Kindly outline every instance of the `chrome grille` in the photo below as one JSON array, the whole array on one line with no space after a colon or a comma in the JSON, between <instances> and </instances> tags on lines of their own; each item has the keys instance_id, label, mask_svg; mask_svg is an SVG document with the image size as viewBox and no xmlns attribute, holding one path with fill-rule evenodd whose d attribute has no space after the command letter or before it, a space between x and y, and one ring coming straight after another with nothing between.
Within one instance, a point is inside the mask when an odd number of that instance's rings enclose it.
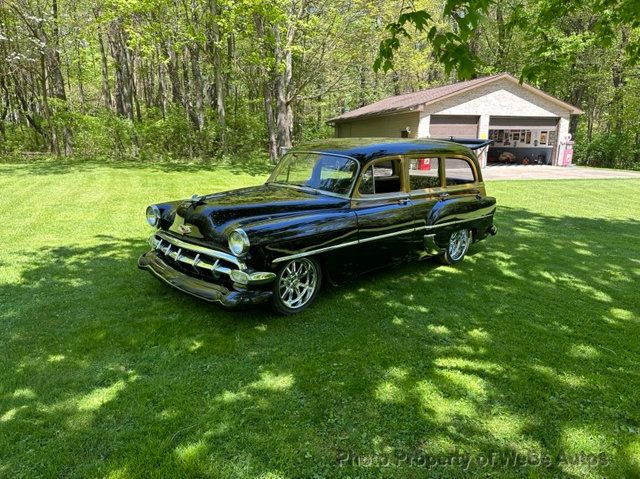
<instances>
[{"instance_id":1,"label":"chrome grille","mask_svg":"<svg viewBox=\"0 0 640 479\"><path fill-rule=\"evenodd\" d=\"M150 243L153 249L161 253L166 257L191 268L198 273L208 272L217 278L221 274L229 275L233 269L245 270L246 266L234 256L230 255L226 253L183 241L161 231L160 231L150 237Z\"/></svg>"}]
</instances>

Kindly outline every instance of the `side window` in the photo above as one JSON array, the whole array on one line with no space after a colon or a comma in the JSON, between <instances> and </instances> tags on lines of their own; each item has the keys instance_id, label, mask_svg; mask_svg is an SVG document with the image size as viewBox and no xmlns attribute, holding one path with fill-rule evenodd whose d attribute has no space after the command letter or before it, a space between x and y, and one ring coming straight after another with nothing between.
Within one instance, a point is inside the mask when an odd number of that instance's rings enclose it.
<instances>
[{"instance_id":1,"label":"side window","mask_svg":"<svg viewBox=\"0 0 640 479\"><path fill-rule=\"evenodd\" d=\"M401 165L399 160L378 161L371 166L364 172L360 183L359 190L360 194L379 194L401 192Z\"/></svg>"},{"instance_id":2,"label":"side window","mask_svg":"<svg viewBox=\"0 0 640 479\"><path fill-rule=\"evenodd\" d=\"M438 158L421 158L417 159L409 159L409 182L411 191L440 187L441 185L439 176L438 165L439 161Z\"/></svg>"},{"instance_id":3,"label":"side window","mask_svg":"<svg viewBox=\"0 0 640 479\"><path fill-rule=\"evenodd\" d=\"M446 158L445 163L445 169L446 185L449 186L461 184L473 183L475 181L474 174L471 164L465 160L453 158Z\"/></svg>"}]
</instances>

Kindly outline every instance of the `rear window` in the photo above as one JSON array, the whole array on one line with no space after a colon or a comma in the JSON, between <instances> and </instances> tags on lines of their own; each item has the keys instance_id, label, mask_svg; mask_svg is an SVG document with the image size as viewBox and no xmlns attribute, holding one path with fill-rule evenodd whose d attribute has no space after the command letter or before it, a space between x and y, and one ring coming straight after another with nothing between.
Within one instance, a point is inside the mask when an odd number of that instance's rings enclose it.
<instances>
[{"instance_id":1,"label":"rear window","mask_svg":"<svg viewBox=\"0 0 640 479\"><path fill-rule=\"evenodd\" d=\"M441 186L439 174L439 162L438 158L418 158L409 160L409 176L410 190L413 191L440 187Z\"/></svg>"},{"instance_id":2,"label":"rear window","mask_svg":"<svg viewBox=\"0 0 640 479\"><path fill-rule=\"evenodd\" d=\"M445 171L446 185L449 186L461 184L473 183L475 180L473 168L469 162L465 160L456 158L445 158Z\"/></svg>"}]
</instances>

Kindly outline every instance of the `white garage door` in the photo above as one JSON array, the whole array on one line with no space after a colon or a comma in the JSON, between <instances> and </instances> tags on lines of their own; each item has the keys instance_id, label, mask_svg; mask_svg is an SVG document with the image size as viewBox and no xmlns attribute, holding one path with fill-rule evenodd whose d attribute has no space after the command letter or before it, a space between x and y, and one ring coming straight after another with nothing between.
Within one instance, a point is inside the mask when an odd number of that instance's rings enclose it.
<instances>
[{"instance_id":1,"label":"white garage door","mask_svg":"<svg viewBox=\"0 0 640 479\"><path fill-rule=\"evenodd\" d=\"M492 116L490 119L490 129L523 129L534 128L552 130L556 129L558 121L557 117L540 118L538 117L500 117Z\"/></svg>"},{"instance_id":2,"label":"white garage door","mask_svg":"<svg viewBox=\"0 0 640 479\"><path fill-rule=\"evenodd\" d=\"M446 138L450 137L467 138L477 138L478 132L478 124L479 116L441 115L432 115L430 121L430 136L433 138Z\"/></svg>"}]
</instances>

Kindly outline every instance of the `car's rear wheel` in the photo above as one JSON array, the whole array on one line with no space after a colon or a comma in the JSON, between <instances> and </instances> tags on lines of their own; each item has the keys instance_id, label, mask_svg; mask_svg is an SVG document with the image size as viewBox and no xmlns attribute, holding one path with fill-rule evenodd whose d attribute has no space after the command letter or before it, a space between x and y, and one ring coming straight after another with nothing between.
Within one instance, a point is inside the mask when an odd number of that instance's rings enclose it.
<instances>
[{"instance_id":1,"label":"car's rear wheel","mask_svg":"<svg viewBox=\"0 0 640 479\"><path fill-rule=\"evenodd\" d=\"M320 288L321 282L321 268L319 263L315 259L307 257L291 260L283 264L278 271L276 281L274 282L273 299L273 305L275 310L282 314L294 314L300 312L309 307L316 297Z\"/></svg>"},{"instance_id":2,"label":"car's rear wheel","mask_svg":"<svg viewBox=\"0 0 640 479\"><path fill-rule=\"evenodd\" d=\"M452 233L446 249L441 253L439 257L442 263L449 265L452 265L462 261L468 250L472 240L472 232L467 229L461 229Z\"/></svg>"}]
</instances>

